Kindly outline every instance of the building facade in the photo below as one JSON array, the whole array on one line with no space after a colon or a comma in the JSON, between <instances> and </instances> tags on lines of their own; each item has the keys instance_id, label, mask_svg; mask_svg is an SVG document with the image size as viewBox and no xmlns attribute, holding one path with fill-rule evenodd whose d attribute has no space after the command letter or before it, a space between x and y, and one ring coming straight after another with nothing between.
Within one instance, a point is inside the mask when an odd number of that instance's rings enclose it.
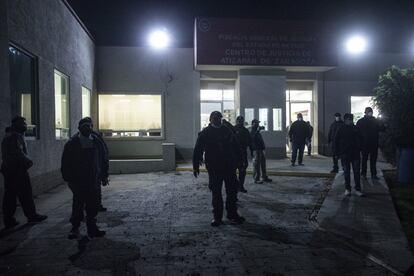
<instances>
[{"instance_id":1,"label":"building facade","mask_svg":"<svg viewBox=\"0 0 414 276\"><path fill-rule=\"evenodd\" d=\"M372 96L379 74L392 65L407 67L412 65L410 56L399 53L369 53L353 58L335 47L329 47L329 38L319 38L314 28L303 30L303 24L278 27L262 27L278 25L268 21L243 22L231 20L199 19L195 24L195 44L193 48L169 48L159 52L147 47L107 47L96 45L92 37L65 1L5 0L0 3L0 129L4 129L15 115L25 115L29 124L27 147L35 165L30 171L36 193L62 182L60 174L60 160L64 144L70 136L77 132L77 121L84 116L91 116L107 142L112 159L153 159L162 157L162 143L175 143L176 160L190 160L198 132L208 123L208 114L214 110L220 110L229 121L234 122L237 115L243 115L248 123L254 118L258 118L266 128L263 132L268 158L284 158L289 148L287 141L287 129L299 111L314 127L313 149L315 153L330 155L330 149L327 143L327 134L335 112L351 112L360 116ZM246 28L236 27L246 23Z\"/></svg>"}]
</instances>

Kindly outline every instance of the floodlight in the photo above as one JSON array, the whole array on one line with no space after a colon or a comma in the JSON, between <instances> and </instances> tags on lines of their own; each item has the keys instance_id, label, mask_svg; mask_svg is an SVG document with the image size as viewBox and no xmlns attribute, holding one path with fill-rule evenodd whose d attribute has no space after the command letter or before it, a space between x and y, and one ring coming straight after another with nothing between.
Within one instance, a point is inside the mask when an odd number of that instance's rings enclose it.
<instances>
[{"instance_id":1,"label":"floodlight","mask_svg":"<svg viewBox=\"0 0 414 276\"><path fill-rule=\"evenodd\" d=\"M152 32L149 36L149 42L150 46L156 49L163 49L169 46L170 42L170 37L166 30L165 29L163 30L159 30Z\"/></svg>"},{"instance_id":2,"label":"floodlight","mask_svg":"<svg viewBox=\"0 0 414 276\"><path fill-rule=\"evenodd\" d=\"M346 42L346 49L349 53L354 54L360 54L366 51L367 47L367 42L366 38L360 35L353 35L355 36L351 36Z\"/></svg>"}]
</instances>

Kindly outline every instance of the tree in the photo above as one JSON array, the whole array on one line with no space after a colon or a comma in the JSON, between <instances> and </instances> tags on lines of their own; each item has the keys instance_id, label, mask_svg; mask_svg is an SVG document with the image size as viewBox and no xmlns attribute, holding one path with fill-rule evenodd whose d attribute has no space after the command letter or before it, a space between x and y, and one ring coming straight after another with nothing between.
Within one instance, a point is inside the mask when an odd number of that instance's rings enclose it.
<instances>
[{"instance_id":1,"label":"tree","mask_svg":"<svg viewBox=\"0 0 414 276\"><path fill-rule=\"evenodd\" d=\"M385 158L391 163L395 165L397 162L397 149L406 148L414 148L414 68L402 69L392 65L384 74L379 76L378 84L374 89L375 94L373 102L379 109L386 128L385 132L380 136L380 146Z\"/></svg>"}]
</instances>

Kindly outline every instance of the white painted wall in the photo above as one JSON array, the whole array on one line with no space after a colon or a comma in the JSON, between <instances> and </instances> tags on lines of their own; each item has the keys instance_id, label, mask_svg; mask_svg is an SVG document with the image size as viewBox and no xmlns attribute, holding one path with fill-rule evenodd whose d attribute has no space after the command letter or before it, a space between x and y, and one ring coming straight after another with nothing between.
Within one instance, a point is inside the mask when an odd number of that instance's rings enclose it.
<instances>
[{"instance_id":1,"label":"white painted wall","mask_svg":"<svg viewBox=\"0 0 414 276\"><path fill-rule=\"evenodd\" d=\"M133 146L138 157L139 147L147 156L152 150L153 155L158 155L161 151L161 143L166 142L176 143L178 157L190 158L194 146L200 123L199 96L199 90L200 80L199 73L193 70L193 49L182 48L168 49L162 53L149 48L129 47L97 47L97 87L98 93L120 93L124 94L143 93L152 93L157 94L164 93L164 123L165 139L151 142L139 140L127 141L120 146L118 142L109 142L110 149L114 145L112 153L116 156L120 148L124 151ZM169 74L173 79L166 90L166 83Z\"/></svg>"}]
</instances>

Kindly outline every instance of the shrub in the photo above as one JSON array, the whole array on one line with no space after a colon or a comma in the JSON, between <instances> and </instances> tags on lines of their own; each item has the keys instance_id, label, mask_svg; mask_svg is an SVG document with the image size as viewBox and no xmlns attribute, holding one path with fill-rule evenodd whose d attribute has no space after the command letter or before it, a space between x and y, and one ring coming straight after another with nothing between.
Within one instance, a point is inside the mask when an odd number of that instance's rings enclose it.
<instances>
[{"instance_id":1,"label":"shrub","mask_svg":"<svg viewBox=\"0 0 414 276\"><path fill-rule=\"evenodd\" d=\"M373 100L375 105L378 107L386 128L385 132L382 133L380 139L380 147L386 159L390 162L395 165L397 160L396 154L399 147L414 147L414 68L402 69L392 65L384 74L379 76L378 84L374 89L375 95Z\"/></svg>"}]
</instances>

